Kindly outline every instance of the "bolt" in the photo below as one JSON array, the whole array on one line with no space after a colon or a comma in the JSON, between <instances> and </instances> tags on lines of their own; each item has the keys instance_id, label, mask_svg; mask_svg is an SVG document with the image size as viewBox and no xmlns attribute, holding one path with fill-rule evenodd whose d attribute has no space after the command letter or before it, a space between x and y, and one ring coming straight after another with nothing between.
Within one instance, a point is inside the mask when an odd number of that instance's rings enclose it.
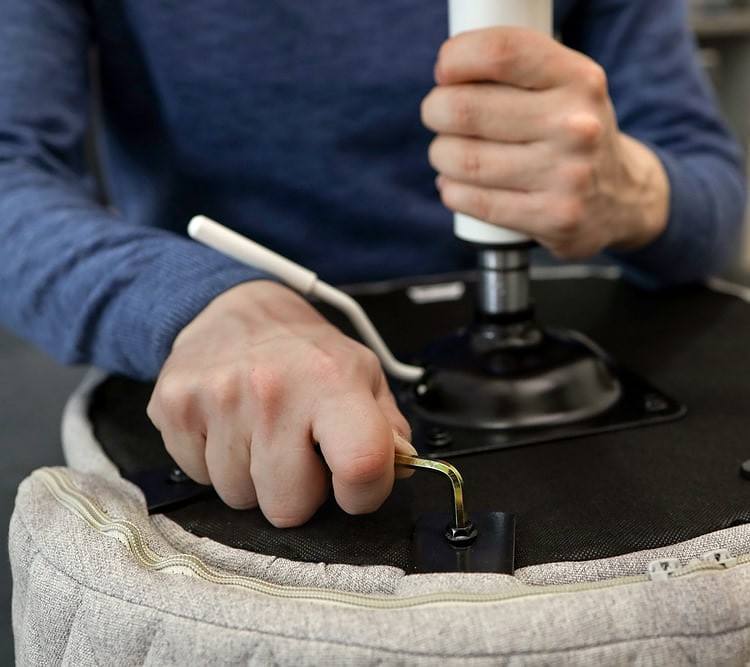
<instances>
[{"instance_id":1,"label":"bolt","mask_svg":"<svg viewBox=\"0 0 750 667\"><path fill-rule=\"evenodd\" d=\"M468 521L466 526L458 527L452 524L446 528L445 539L455 546L468 546L473 543L478 535L478 531L472 522Z\"/></svg>"},{"instance_id":2,"label":"bolt","mask_svg":"<svg viewBox=\"0 0 750 667\"><path fill-rule=\"evenodd\" d=\"M442 428L433 428L426 438L428 446L435 448L442 448L450 446L453 442L453 438L451 434Z\"/></svg>"},{"instance_id":3,"label":"bolt","mask_svg":"<svg viewBox=\"0 0 750 667\"><path fill-rule=\"evenodd\" d=\"M168 478L170 482L181 484L190 481L190 478L179 467L175 466L170 472Z\"/></svg>"},{"instance_id":4,"label":"bolt","mask_svg":"<svg viewBox=\"0 0 750 667\"><path fill-rule=\"evenodd\" d=\"M668 402L660 395L651 393L646 395L644 398L644 407L647 412L653 413L662 412L668 408Z\"/></svg>"}]
</instances>

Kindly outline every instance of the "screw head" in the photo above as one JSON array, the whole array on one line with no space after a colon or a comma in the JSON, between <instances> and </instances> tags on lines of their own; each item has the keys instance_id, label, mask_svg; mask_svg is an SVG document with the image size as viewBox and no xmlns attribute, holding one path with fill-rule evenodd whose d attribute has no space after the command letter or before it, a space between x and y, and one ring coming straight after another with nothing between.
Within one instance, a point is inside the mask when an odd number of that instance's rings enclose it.
<instances>
[{"instance_id":1,"label":"screw head","mask_svg":"<svg viewBox=\"0 0 750 667\"><path fill-rule=\"evenodd\" d=\"M171 469L168 478L170 482L177 483L184 483L190 481L190 479L183 470L176 466Z\"/></svg>"},{"instance_id":2,"label":"screw head","mask_svg":"<svg viewBox=\"0 0 750 667\"><path fill-rule=\"evenodd\" d=\"M441 428L434 428L427 434L426 438L427 444L432 448L442 448L450 446L453 442L453 437L449 432Z\"/></svg>"},{"instance_id":3,"label":"screw head","mask_svg":"<svg viewBox=\"0 0 750 667\"><path fill-rule=\"evenodd\" d=\"M446 527L445 539L455 546L468 546L473 543L478 535L478 531L472 522L470 521L465 525L467 526L458 527L452 524Z\"/></svg>"},{"instance_id":4,"label":"screw head","mask_svg":"<svg viewBox=\"0 0 750 667\"><path fill-rule=\"evenodd\" d=\"M644 407L647 412L654 413L661 412L668 408L668 402L661 396L657 394L651 393L644 396Z\"/></svg>"}]
</instances>

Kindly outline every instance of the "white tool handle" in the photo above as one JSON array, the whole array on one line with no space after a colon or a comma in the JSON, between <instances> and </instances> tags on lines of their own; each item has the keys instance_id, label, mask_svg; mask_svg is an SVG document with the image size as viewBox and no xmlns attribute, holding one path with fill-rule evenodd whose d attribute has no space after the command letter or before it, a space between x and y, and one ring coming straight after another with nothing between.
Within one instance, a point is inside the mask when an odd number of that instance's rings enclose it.
<instances>
[{"instance_id":1,"label":"white tool handle","mask_svg":"<svg viewBox=\"0 0 750 667\"><path fill-rule=\"evenodd\" d=\"M291 287L305 295L309 295L318 278L315 273L307 269L205 216L195 216L188 225L188 234L194 239L243 263L278 277Z\"/></svg>"},{"instance_id":2,"label":"white tool handle","mask_svg":"<svg viewBox=\"0 0 750 667\"><path fill-rule=\"evenodd\" d=\"M307 296L314 296L343 312L350 320L367 344L379 358L386 372L398 379L408 382L415 382L421 378L424 373L424 368L404 364L395 358L362 308L351 296L318 279L315 273L204 216L196 216L188 224L188 233L192 238L241 262L275 276L296 290Z\"/></svg>"},{"instance_id":3,"label":"white tool handle","mask_svg":"<svg viewBox=\"0 0 750 667\"><path fill-rule=\"evenodd\" d=\"M530 28L548 35L553 35L553 0L449 0L449 26L451 36L466 31L497 26L513 26ZM461 213L454 213L454 233L460 238L469 242L492 245L506 245L529 241L528 237L520 233L502 228Z\"/></svg>"}]
</instances>

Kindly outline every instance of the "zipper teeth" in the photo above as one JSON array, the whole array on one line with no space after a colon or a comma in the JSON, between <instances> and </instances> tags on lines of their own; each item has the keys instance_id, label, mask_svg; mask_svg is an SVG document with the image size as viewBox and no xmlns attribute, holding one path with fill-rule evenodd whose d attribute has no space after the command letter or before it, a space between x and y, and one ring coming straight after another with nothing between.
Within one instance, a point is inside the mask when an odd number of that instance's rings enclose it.
<instances>
[{"instance_id":1,"label":"zipper teeth","mask_svg":"<svg viewBox=\"0 0 750 667\"><path fill-rule=\"evenodd\" d=\"M36 470L33 475L41 480L50 493L63 505L99 532L118 540L125 545L138 563L151 571L192 576L217 585L236 587L270 597L330 603L353 607L379 609L401 609L446 604L497 603L517 599L604 589L650 581L646 574L592 582L533 586L521 584L512 590L492 593L466 593L458 592L425 594L398 598L319 588L288 586L265 581L250 576L225 574L208 566L192 554L159 555L149 547L139 527L130 521L109 516L98 507L74 485L66 470L49 468ZM692 561L671 575L670 579L725 569L712 563ZM737 557L736 563L741 566L750 562L750 554Z\"/></svg>"}]
</instances>

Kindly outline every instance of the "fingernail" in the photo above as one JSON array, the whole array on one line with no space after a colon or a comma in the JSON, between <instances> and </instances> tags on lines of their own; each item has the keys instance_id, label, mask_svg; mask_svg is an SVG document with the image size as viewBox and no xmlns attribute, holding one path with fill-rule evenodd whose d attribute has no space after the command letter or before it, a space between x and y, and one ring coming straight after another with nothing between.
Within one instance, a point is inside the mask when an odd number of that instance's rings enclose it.
<instances>
[{"instance_id":1,"label":"fingernail","mask_svg":"<svg viewBox=\"0 0 750 667\"><path fill-rule=\"evenodd\" d=\"M395 443L402 453L416 456L418 453L415 447L405 438L398 432L394 430L393 435Z\"/></svg>"}]
</instances>

